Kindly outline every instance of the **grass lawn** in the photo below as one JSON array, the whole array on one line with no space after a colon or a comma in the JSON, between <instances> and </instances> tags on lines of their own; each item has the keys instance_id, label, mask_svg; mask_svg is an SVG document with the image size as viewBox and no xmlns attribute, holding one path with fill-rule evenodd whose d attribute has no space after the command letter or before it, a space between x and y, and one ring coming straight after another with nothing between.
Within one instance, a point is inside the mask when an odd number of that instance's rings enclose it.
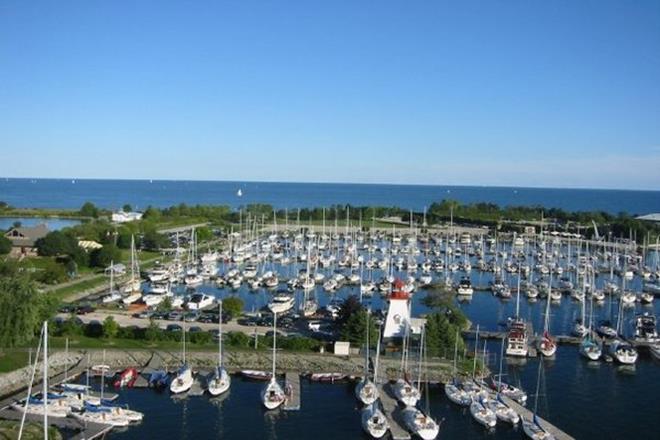
<instances>
[{"instance_id":1,"label":"grass lawn","mask_svg":"<svg viewBox=\"0 0 660 440\"><path fill-rule=\"evenodd\" d=\"M152 341L133 339L124 339L116 338L110 339L81 336L69 337L69 345L70 349L142 349L149 350L153 349L160 350L169 350L174 351L181 350L181 342L168 340L164 341ZM217 342L211 342L208 344L193 344L189 340L187 344L187 349L191 351L210 351L217 350ZM66 337L51 337L48 344L53 348L64 349Z\"/></svg>"},{"instance_id":2,"label":"grass lawn","mask_svg":"<svg viewBox=\"0 0 660 440\"><path fill-rule=\"evenodd\" d=\"M79 292L100 286L100 285L108 283L108 278L103 275L99 275L99 276L91 279L87 279L70 285L52 290L47 295L52 295L57 297L59 301L66 302L67 297Z\"/></svg>"},{"instance_id":3,"label":"grass lawn","mask_svg":"<svg viewBox=\"0 0 660 440\"><path fill-rule=\"evenodd\" d=\"M20 421L0 420L0 439L17 439L20 426ZM26 440L34 440L43 438L43 424L28 422L24 427L22 438ZM62 436L58 430L54 427L50 427L48 433L48 438L58 440L62 439Z\"/></svg>"},{"instance_id":4,"label":"grass lawn","mask_svg":"<svg viewBox=\"0 0 660 440\"><path fill-rule=\"evenodd\" d=\"M23 349L0 349L0 373L4 373L12 371L23 367L28 364L29 356L28 352ZM0 438L2 438L1 434Z\"/></svg>"}]
</instances>

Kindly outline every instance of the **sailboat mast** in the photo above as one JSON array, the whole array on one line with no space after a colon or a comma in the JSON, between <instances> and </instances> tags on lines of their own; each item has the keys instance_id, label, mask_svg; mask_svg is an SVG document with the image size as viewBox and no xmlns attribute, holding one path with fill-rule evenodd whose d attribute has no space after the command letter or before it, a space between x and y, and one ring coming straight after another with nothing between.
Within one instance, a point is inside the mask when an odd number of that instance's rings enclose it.
<instances>
[{"instance_id":1,"label":"sailboat mast","mask_svg":"<svg viewBox=\"0 0 660 440\"><path fill-rule=\"evenodd\" d=\"M275 378L276 360L275 355L276 357L276 338L277 332L276 330L277 314L275 311L273 314L273 346L272 367L272 374L271 379L274 380Z\"/></svg>"},{"instance_id":2,"label":"sailboat mast","mask_svg":"<svg viewBox=\"0 0 660 440\"><path fill-rule=\"evenodd\" d=\"M521 269L520 264L522 263L518 263L518 269L517 288L516 309L516 313L515 315L517 321L519 318L520 296L521 280Z\"/></svg>"},{"instance_id":3,"label":"sailboat mast","mask_svg":"<svg viewBox=\"0 0 660 440\"><path fill-rule=\"evenodd\" d=\"M43 325L44 348L43 357L43 393L44 415L44 439L47 440L48 438L48 321L46 320Z\"/></svg>"},{"instance_id":4,"label":"sailboat mast","mask_svg":"<svg viewBox=\"0 0 660 440\"><path fill-rule=\"evenodd\" d=\"M219 367L222 367L222 300L219 300L219 304L218 327L218 363Z\"/></svg>"}]
</instances>

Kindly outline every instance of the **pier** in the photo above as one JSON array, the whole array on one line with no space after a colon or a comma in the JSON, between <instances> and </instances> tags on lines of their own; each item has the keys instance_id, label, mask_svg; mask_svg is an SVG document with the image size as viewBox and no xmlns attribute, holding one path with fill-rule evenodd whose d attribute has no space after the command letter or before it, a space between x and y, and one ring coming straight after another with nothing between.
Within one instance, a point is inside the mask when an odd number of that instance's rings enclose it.
<instances>
[{"instance_id":1,"label":"pier","mask_svg":"<svg viewBox=\"0 0 660 440\"><path fill-rule=\"evenodd\" d=\"M297 372L285 372L285 390L287 397L285 403L284 401L283 409L287 411L295 411L300 410L301 406L300 379L300 374Z\"/></svg>"},{"instance_id":2,"label":"pier","mask_svg":"<svg viewBox=\"0 0 660 440\"><path fill-rule=\"evenodd\" d=\"M389 384L383 385L379 384L378 387L380 399L384 413L390 425L390 433L393 440L410 440L411 436L403 426L401 411L396 400L391 392L391 388Z\"/></svg>"},{"instance_id":3,"label":"pier","mask_svg":"<svg viewBox=\"0 0 660 440\"><path fill-rule=\"evenodd\" d=\"M554 436L555 439L560 440L575 440L573 437L563 431L537 415L538 420L540 425L547 431ZM501 396L502 400L519 414L523 418L526 420L533 420L533 412L509 398L505 396Z\"/></svg>"}]
</instances>

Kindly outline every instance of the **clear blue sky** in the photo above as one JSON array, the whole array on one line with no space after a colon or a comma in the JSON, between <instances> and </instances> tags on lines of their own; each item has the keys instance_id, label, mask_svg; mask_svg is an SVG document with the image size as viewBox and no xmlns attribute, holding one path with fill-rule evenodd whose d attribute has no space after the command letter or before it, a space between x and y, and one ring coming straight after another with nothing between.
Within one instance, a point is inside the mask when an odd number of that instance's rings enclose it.
<instances>
[{"instance_id":1,"label":"clear blue sky","mask_svg":"<svg viewBox=\"0 0 660 440\"><path fill-rule=\"evenodd\" d=\"M134 178L417 183L660 189L660 2L656 0L534 1L277 1L54 1L3 0L0 9L0 176Z\"/></svg>"}]
</instances>

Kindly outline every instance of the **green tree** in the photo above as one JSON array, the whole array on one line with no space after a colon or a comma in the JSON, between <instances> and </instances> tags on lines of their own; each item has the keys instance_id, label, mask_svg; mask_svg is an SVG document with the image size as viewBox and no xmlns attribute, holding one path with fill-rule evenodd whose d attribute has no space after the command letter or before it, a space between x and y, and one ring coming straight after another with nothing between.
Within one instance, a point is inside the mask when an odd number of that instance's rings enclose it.
<instances>
[{"instance_id":1,"label":"green tree","mask_svg":"<svg viewBox=\"0 0 660 440\"><path fill-rule=\"evenodd\" d=\"M94 250L90 255L90 266L95 267L104 268L109 266L113 262L118 263L121 257L121 253L118 248L114 245L110 244L105 244L102 248Z\"/></svg>"},{"instance_id":2,"label":"green tree","mask_svg":"<svg viewBox=\"0 0 660 440\"><path fill-rule=\"evenodd\" d=\"M34 283L26 275L14 273L0 278L0 319L0 347L11 347L29 342L37 334L42 323L54 315L57 305L54 299L38 291Z\"/></svg>"},{"instance_id":3,"label":"green tree","mask_svg":"<svg viewBox=\"0 0 660 440\"><path fill-rule=\"evenodd\" d=\"M206 227L201 227L196 229L196 235L198 242L202 242L210 240L213 238L213 233L210 228Z\"/></svg>"},{"instance_id":4,"label":"green tree","mask_svg":"<svg viewBox=\"0 0 660 440\"><path fill-rule=\"evenodd\" d=\"M163 338L163 332L160 328L158 324L154 319L150 319L149 325L145 331L145 339L152 342L160 340Z\"/></svg>"},{"instance_id":5,"label":"green tree","mask_svg":"<svg viewBox=\"0 0 660 440\"><path fill-rule=\"evenodd\" d=\"M103 337L110 339L116 337L119 331L119 325L115 320L113 316L107 316L103 322Z\"/></svg>"},{"instance_id":6,"label":"green tree","mask_svg":"<svg viewBox=\"0 0 660 440\"><path fill-rule=\"evenodd\" d=\"M10 240L4 236L0 235L0 255L4 255L9 254L12 248L12 244Z\"/></svg>"},{"instance_id":7,"label":"green tree","mask_svg":"<svg viewBox=\"0 0 660 440\"><path fill-rule=\"evenodd\" d=\"M157 309L160 312L168 312L172 310L172 302L171 298L167 296L163 300L163 301L158 304Z\"/></svg>"},{"instance_id":8,"label":"green tree","mask_svg":"<svg viewBox=\"0 0 660 440\"><path fill-rule=\"evenodd\" d=\"M123 209L124 212L131 212L132 210L132 206L129 204L124 204L122 209Z\"/></svg>"},{"instance_id":9,"label":"green tree","mask_svg":"<svg viewBox=\"0 0 660 440\"><path fill-rule=\"evenodd\" d=\"M351 295L343 302L340 308L338 316L337 322L341 325L345 324L350 318L353 314L363 309L363 308L357 296L355 295Z\"/></svg>"},{"instance_id":10,"label":"green tree","mask_svg":"<svg viewBox=\"0 0 660 440\"><path fill-rule=\"evenodd\" d=\"M224 313L226 313L232 319L241 315L243 311L244 301L239 297L230 297L222 300L222 308Z\"/></svg>"},{"instance_id":11,"label":"green tree","mask_svg":"<svg viewBox=\"0 0 660 440\"><path fill-rule=\"evenodd\" d=\"M342 325L340 333L343 341L350 341L352 345L360 347L364 345L366 341L367 323L369 319L370 345L375 345L377 340L377 326L373 317L367 313L366 309L362 308L362 307L350 315L346 322Z\"/></svg>"},{"instance_id":12,"label":"green tree","mask_svg":"<svg viewBox=\"0 0 660 440\"><path fill-rule=\"evenodd\" d=\"M52 256L69 255L76 252L78 248L77 240L73 237L61 231L52 231L45 236L37 240L35 244L39 256Z\"/></svg>"},{"instance_id":13,"label":"green tree","mask_svg":"<svg viewBox=\"0 0 660 440\"><path fill-rule=\"evenodd\" d=\"M79 212L82 216L88 217L97 218L99 214L99 210L98 209L94 204L90 202L85 202L87 203L84 203Z\"/></svg>"},{"instance_id":14,"label":"green tree","mask_svg":"<svg viewBox=\"0 0 660 440\"><path fill-rule=\"evenodd\" d=\"M456 342L458 345L458 353L462 353L465 347L465 343L460 335L460 330L459 326L452 324L445 313L432 313L427 317L426 326L426 343L429 356L442 356L449 357L453 356L454 349ZM458 340L455 338L458 330Z\"/></svg>"},{"instance_id":15,"label":"green tree","mask_svg":"<svg viewBox=\"0 0 660 440\"><path fill-rule=\"evenodd\" d=\"M151 230L144 233L142 240L142 248L149 250L160 250L161 248L169 246L170 242L167 236L159 233L155 230Z\"/></svg>"}]
</instances>

